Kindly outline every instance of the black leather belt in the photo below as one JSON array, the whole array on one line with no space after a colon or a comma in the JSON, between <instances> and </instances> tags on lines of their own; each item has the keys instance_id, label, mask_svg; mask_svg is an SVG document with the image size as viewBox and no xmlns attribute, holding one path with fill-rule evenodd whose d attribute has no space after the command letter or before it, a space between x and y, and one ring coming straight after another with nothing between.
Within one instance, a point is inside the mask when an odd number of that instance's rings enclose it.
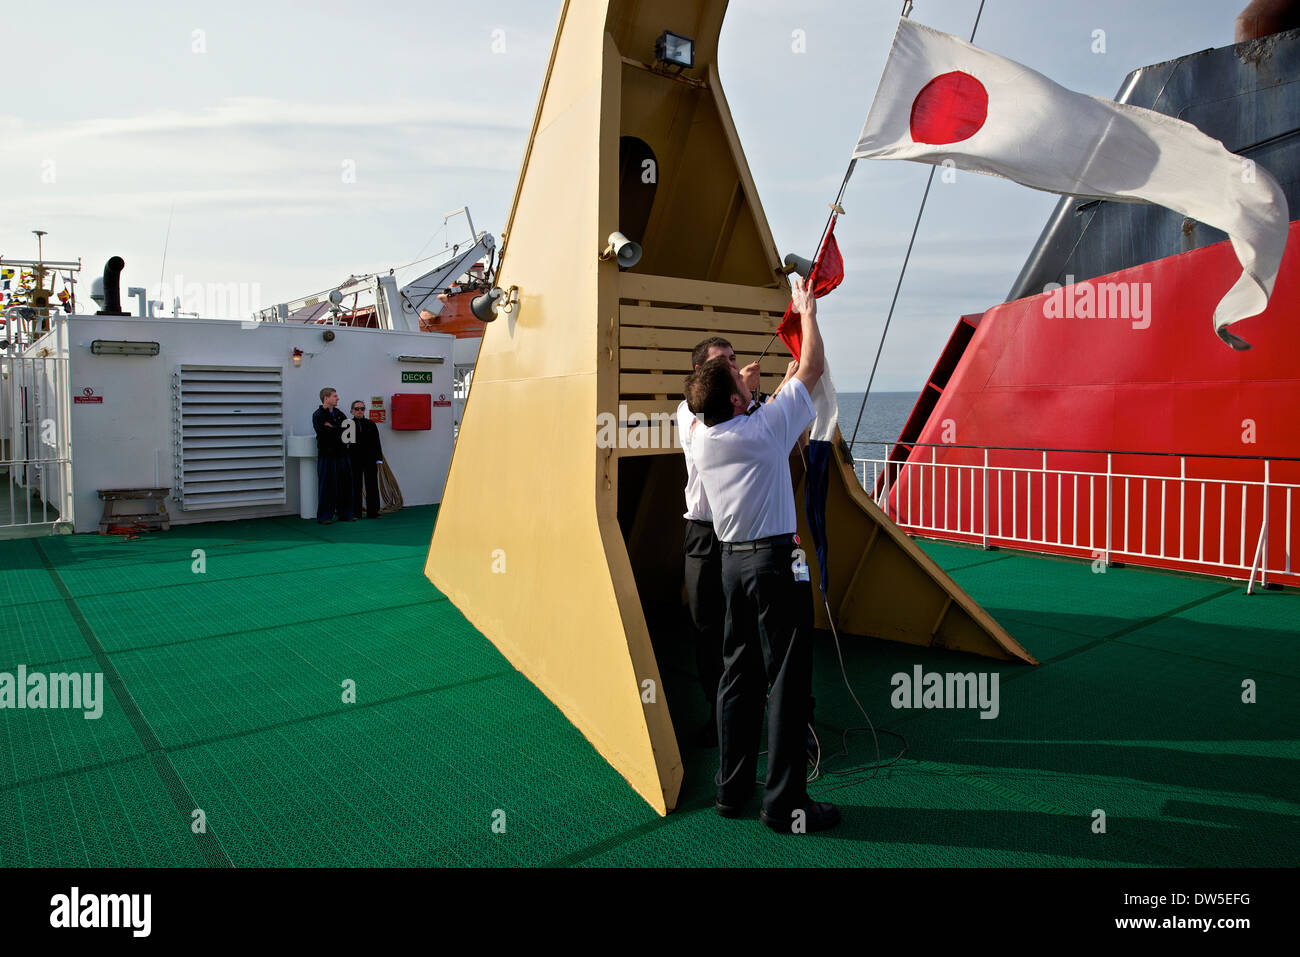
<instances>
[{"instance_id":1,"label":"black leather belt","mask_svg":"<svg viewBox=\"0 0 1300 957\"><path fill-rule=\"evenodd\" d=\"M747 552L776 547L789 546L794 545L793 534L784 534L751 541L735 543L720 543L722 553L727 554L738 552Z\"/></svg>"}]
</instances>

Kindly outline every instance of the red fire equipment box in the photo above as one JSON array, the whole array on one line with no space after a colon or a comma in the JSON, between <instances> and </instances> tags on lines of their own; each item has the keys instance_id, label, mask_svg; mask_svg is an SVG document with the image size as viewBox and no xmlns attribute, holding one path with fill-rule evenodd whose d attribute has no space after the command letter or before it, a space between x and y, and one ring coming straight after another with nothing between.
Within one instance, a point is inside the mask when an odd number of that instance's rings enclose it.
<instances>
[{"instance_id":1,"label":"red fire equipment box","mask_svg":"<svg viewBox=\"0 0 1300 957\"><path fill-rule=\"evenodd\" d=\"M423 394L405 393L407 394L392 394L391 425L392 430L431 430L431 394Z\"/></svg>"}]
</instances>

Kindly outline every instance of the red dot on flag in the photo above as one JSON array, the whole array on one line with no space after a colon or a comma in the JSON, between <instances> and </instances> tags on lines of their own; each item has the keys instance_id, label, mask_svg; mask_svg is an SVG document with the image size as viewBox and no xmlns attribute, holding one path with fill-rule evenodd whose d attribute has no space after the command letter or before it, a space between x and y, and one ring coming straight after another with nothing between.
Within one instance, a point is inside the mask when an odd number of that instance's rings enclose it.
<instances>
[{"instance_id":1,"label":"red dot on flag","mask_svg":"<svg viewBox=\"0 0 1300 957\"><path fill-rule=\"evenodd\" d=\"M988 96L986 89L979 80L965 72L953 71L932 79L917 95L912 106L910 125L911 136L914 142L936 145L956 142L969 138L983 126L987 116Z\"/></svg>"}]
</instances>

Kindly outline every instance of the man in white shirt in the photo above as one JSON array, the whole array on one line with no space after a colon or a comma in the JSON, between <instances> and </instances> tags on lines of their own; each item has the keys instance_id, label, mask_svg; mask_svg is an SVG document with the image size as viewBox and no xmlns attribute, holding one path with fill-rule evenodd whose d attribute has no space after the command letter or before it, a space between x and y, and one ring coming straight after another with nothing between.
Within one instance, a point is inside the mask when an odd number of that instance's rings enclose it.
<instances>
[{"instance_id":1,"label":"man in white shirt","mask_svg":"<svg viewBox=\"0 0 1300 957\"><path fill-rule=\"evenodd\" d=\"M676 409L676 423L684 456L687 476L685 491L685 584L691 618L697 632L696 652L697 670L705 697L709 704L710 718L697 735L697 743L703 746L717 746L717 691L722 672L722 638L725 613L722 590L720 549L714 530L712 513L691 452L692 430L702 428L684 400ZM732 369L737 369L734 348L725 338L715 336L702 341L693 349L692 362L694 371L709 360L724 357ZM759 381L759 365L756 361L738 372L750 391L757 389Z\"/></svg>"},{"instance_id":2,"label":"man in white shirt","mask_svg":"<svg viewBox=\"0 0 1300 957\"><path fill-rule=\"evenodd\" d=\"M815 301L797 275L792 280L794 307L801 317L802 356L792 375L769 403L753 408L751 392L736 370L723 359L708 360L687 380L687 401L703 427L695 426L690 448L712 512L720 549L726 615L723 644L723 673L718 691L720 767L717 777L716 811L724 817L739 817L754 788L766 689L768 685L768 770L760 819L775 831L805 833L834 827L841 819L834 805L809 800L806 790L806 731L811 690L812 595L807 566L796 553L794 539L797 523L788 455L816 415L810 395L824 369L824 349L815 316Z\"/></svg>"}]
</instances>

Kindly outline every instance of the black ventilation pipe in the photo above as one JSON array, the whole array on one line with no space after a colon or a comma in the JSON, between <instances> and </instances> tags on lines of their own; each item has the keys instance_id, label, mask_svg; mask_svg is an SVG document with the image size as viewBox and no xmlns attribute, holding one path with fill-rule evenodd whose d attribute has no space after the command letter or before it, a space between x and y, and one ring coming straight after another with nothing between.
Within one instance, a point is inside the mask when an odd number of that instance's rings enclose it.
<instances>
[{"instance_id":1,"label":"black ventilation pipe","mask_svg":"<svg viewBox=\"0 0 1300 957\"><path fill-rule=\"evenodd\" d=\"M103 308L96 313L97 315L112 316L128 316L129 314L121 309L120 280L120 275L126 264L121 256L113 256L106 262L103 273L103 289L104 301Z\"/></svg>"}]
</instances>

